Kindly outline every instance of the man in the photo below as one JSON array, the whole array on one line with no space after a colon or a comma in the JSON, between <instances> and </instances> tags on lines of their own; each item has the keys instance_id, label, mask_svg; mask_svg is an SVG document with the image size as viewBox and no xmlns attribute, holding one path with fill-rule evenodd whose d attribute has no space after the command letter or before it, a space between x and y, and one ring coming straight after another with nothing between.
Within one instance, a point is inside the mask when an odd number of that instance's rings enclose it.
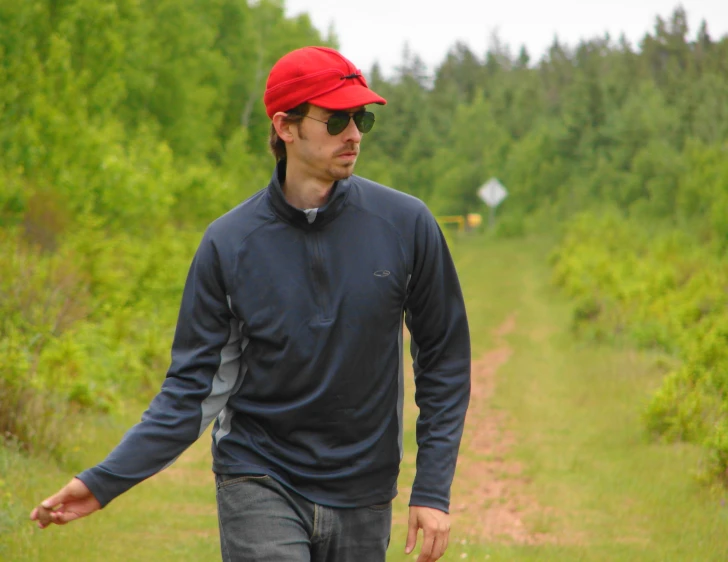
<instances>
[{"instance_id":1,"label":"man","mask_svg":"<svg viewBox=\"0 0 728 562\"><path fill-rule=\"evenodd\" d=\"M421 201L352 174L364 134L373 127L374 117L364 106L387 102L369 89L359 70L337 51L312 46L286 54L271 70L264 99L271 126L271 147L278 161L269 186L209 225L194 259L185 286L167 379L141 420L101 464L84 472L30 514L42 529L50 523L63 524L100 509L121 493L166 467L214 421L212 443L223 561L287 561L382 562L390 540L391 510L402 453L403 362L403 316L411 334L419 417L417 423L417 473L411 493L407 554L414 549L419 529L424 530L419 562L439 560L447 547L449 532L449 495L470 392L470 345L465 309L455 269L437 222Z\"/></svg>"}]
</instances>

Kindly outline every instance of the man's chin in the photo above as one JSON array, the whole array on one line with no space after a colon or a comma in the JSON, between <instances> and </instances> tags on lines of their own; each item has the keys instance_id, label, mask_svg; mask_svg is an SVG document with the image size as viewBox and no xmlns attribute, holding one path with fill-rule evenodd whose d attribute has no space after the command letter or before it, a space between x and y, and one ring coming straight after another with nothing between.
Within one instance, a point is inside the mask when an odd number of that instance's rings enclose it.
<instances>
[{"instance_id":1,"label":"man's chin","mask_svg":"<svg viewBox=\"0 0 728 562\"><path fill-rule=\"evenodd\" d=\"M329 175L336 181L345 179L350 177L354 172L355 162L351 162L343 165L338 165L333 167L328 170Z\"/></svg>"}]
</instances>

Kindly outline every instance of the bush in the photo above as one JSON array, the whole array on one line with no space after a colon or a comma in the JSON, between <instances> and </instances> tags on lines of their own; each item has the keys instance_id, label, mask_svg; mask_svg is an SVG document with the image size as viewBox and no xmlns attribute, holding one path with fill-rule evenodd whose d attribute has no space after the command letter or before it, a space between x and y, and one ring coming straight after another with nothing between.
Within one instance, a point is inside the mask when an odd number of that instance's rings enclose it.
<instances>
[{"instance_id":1,"label":"bush","mask_svg":"<svg viewBox=\"0 0 728 562\"><path fill-rule=\"evenodd\" d=\"M77 222L75 232L57 235L53 253L25 241L21 227L0 231L0 435L12 436L25 450L43 449L60 453L64 418L76 411L88 409L104 412L114 409L122 396L150 395L158 390L169 362L169 353L182 286L199 234L165 228L158 230L154 245L124 233L111 235L101 229L93 218Z\"/></svg>"},{"instance_id":2,"label":"bush","mask_svg":"<svg viewBox=\"0 0 728 562\"><path fill-rule=\"evenodd\" d=\"M522 213L514 212L506 213L496 219L494 229L494 233L497 237L508 238L514 238L523 237L526 233L526 221L525 217Z\"/></svg>"},{"instance_id":3,"label":"bush","mask_svg":"<svg viewBox=\"0 0 728 562\"><path fill-rule=\"evenodd\" d=\"M709 459L710 473L725 480L728 467L728 326L728 263L705 246L701 246L684 233L669 230L652 232L612 213L603 216L581 215L571 222L561 243L551 258L554 282L576 300L571 325L578 334L596 339L623 334L638 347L658 349L676 358L679 366L668 373L643 414L648 431L662 439L688 441L705 446Z\"/></svg>"}]
</instances>

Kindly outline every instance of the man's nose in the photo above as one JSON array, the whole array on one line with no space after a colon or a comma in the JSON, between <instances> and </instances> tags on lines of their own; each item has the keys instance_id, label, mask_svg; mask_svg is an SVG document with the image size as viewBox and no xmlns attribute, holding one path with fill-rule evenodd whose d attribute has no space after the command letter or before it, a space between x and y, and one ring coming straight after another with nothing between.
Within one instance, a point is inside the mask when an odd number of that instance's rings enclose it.
<instances>
[{"instance_id":1,"label":"man's nose","mask_svg":"<svg viewBox=\"0 0 728 562\"><path fill-rule=\"evenodd\" d=\"M343 132L343 139L347 142L352 142L359 143L362 138L362 134L357 128L353 118L352 118Z\"/></svg>"}]
</instances>

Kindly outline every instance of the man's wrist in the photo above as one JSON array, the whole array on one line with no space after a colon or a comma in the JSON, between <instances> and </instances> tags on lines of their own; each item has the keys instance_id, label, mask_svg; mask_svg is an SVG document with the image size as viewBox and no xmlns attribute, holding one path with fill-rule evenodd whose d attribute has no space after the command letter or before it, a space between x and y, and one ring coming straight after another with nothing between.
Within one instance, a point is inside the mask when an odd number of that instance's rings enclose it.
<instances>
[{"instance_id":1,"label":"man's wrist","mask_svg":"<svg viewBox=\"0 0 728 562\"><path fill-rule=\"evenodd\" d=\"M413 491L410 498L409 505L411 507L426 507L436 509L445 513L449 513L449 499L444 498L430 494Z\"/></svg>"}]
</instances>

